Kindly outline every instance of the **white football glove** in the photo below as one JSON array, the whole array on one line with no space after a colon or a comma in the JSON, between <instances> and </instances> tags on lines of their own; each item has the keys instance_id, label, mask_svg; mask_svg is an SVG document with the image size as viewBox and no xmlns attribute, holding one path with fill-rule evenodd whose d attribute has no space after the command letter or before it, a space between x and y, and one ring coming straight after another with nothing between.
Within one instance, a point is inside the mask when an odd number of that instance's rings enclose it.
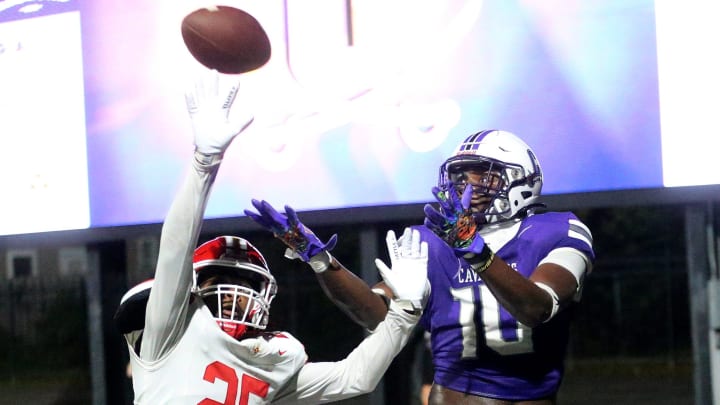
<instances>
[{"instance_id":1,"label":"white football glove","mask_svg":"<svg viewBox=\"0 0 720 405\"><path fill-rule=\"evenodd\" d=\"M234 77L221 77L217 71L213 70L206 75L203 75L195 84L194 89L185 93L185 97L194 135L194 143L198 152L208 155L214 155L223 154L234 138L252 123L253 115L245 111L230 115L232 105L235 101L239 86L239 80Z\"/></svg>"},{"instance_id":2,"label":"white football glove","mask_svg":"<svg viewBox=\"0 0 720 405\"><path fill-rule=\"evenodd\" d=\"M404 232L399 245L394 232L390 230L385 237L391 262L391 269L381 259L376 259L375 262L380 274L387 285L394 293L394 301L404 310L415 313L421 312L429 295L430 285L427 279L428 247L427 242L421 241L419 231L405 228Z\"/></svg>"}]
</instances>

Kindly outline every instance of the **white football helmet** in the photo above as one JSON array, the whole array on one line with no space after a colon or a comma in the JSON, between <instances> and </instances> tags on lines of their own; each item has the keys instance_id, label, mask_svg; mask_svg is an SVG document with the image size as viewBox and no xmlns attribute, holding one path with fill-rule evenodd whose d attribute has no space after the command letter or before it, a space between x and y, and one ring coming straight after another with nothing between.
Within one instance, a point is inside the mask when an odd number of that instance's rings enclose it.
<instances>
[{"instance_id":1,"label":"white football helmet","mask_svg":"<svg viewBox=\"0 0 720 405\"><path fill-rule=\"evenodd\" d=\"M541 168L535 154L528 145L515 135L509 132L500 130L485 130L469 136L460 144L452 156L443 163L440 170L438 187L447 190L453 188L461 194L466 184L462 176L457 174L474 167L482 171L495 172L503 180L499 182L488 181L486 186L473 184L474 192L492 197L483 212L479 213L475 218L481 223L498 223L521 217L527 214L529 210L542 205L538 200L541 193L543 178Z\"/></svg>"},{"instance_id":2,"label":"white football helmet","mask_svg":"<svg viewBox=\"0 0 720 405\"><path fill-rule=\"evenodd\" d=\"M243 238L232 236L220 236L201 245L195 251L193 259L193 291L204 300L222 330L237 339L247 332L247 328L266 329L268 322L270 306L277 292L277 285L262 254L249 242ZM238 278L247 283L247 285L220 283L202 287L203 282L212 276ZM245 308L240 308L241 297L246 301Z\"/></svg>"}]
</instances>

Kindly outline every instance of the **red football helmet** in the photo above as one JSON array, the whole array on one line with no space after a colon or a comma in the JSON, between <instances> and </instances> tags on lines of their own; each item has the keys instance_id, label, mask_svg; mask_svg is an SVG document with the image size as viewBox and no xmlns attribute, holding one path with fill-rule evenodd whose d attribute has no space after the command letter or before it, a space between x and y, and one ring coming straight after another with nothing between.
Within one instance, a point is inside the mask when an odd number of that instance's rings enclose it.
<instances>
[{"instance_id":1,"label":"red football helmet","mask_svg":"<svg viewBox=\"0 0 720 405\"><path fill-rule=\"evenodd\" d=\"M232 236L221 236L202 244L195 250L193 260L194 275L193 282L193 291L203 299L223 331L236 338L241 337L249 327L260 329L266 329L268 322L270 305L277 292L277 285L262 254L249 242L243 238ZM243 284L221 282L202 287L203 283L213 275L221 280L226 277L243 280ZM243 309L239 307L240 298L244 298L247 303Z\"/></svg>"}]
</instances>

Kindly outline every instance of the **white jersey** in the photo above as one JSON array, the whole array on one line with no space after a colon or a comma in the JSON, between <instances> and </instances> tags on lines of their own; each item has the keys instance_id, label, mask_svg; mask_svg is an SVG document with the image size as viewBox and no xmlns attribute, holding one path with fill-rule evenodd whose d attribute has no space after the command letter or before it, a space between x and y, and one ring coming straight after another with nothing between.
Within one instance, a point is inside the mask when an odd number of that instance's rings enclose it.
<instances>
[{"instance_id":1,"label":"white jersey","mask_svg":"<svg viewBox=\"0 0 720 405\"><path fill-rule=\"evenodd\" d=\"M135 404L217 404L254 405L271 403L286 404L313 404L336 401L371 392L380 380L394 358L406 343L419 317L402 311L393 301L385 320L354 350L343 361L306 364L307 356L301 343L288 333L268 333L262 337L236 340L222 331L201 299L192 295L192 257L198 238L204 210L220 161L220 156L206 156L196 153L192 169L175 198L163 226L158 261L153 286L148 300L145 323L139 355L133 351L135 333L126 335L131 358Z\"/></svg>"},{"instance_id":2,"label":"white jersey","mask_svg":"<svg viewBox=\"0 0 720 405\"><path fill-rule=\"evenodd\" d=\"M132 353L133 381L136 403L149 404L165 404L232 403L255 405L271 402L279 390L297 373L307 360L303 345L288 333L266 333L262 337L236 340L221 330L206 307L198 299L191 306L192 317L182 338L168 355L155 362L144 362Z\"/></svg>"}]
</instances>

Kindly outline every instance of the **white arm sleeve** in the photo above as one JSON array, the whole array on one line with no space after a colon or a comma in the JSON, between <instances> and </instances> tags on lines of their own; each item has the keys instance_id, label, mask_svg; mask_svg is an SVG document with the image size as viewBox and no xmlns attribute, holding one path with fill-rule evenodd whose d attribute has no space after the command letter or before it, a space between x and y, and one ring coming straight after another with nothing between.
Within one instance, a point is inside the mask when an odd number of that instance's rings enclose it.
<instances>
[{"instance_id":1,"label":"white arm sleeve","mask_svg":"<svg viewBox=\"0 0 720 405\"><path fill-rule=\"evenodd\" d=\"M181 336L186 326L185 319L187 314L192 283L192 258L199 236L205 209L221 160L221 155L204 155L196 151L191 168L175 197L163 225L160 242L159 253L154 279L154 283L148 300L143 338L140 357L145 361L157 360L170 350Z\"/></svg>"},{"instance_id":2,"label":"white arm sleeve","mask_svg":"<svg viewBox=\"0 0 720 405\"><path fill-rule=\"evenodd\" d=\"M577 282L577 290L576 297L579 298L579 295L582 291L583 282L585 275L590 273L592 269L592 264L585 254L574 248L565 247L552 250L539 264L548 263L556 264L568 270L575 278Z\"/></svg>"},{"instance_id":3,"label":"white arm sleeve","mask_svg":"<svg viewBox=\"0 0 720 405\"><path fill-rule=\"evenodd\" d=\"M409 314L401 309L392 301L386 319L378 325L374 332L365 338L345 359L337 362L329 362L307 363L299 372L295 380L291 381L289 386L284 387L273 403L286 404L312 404L336 401L372 392L379 382L394 358L406 344L420 316Z\"/></svg>"}]
</instances>

